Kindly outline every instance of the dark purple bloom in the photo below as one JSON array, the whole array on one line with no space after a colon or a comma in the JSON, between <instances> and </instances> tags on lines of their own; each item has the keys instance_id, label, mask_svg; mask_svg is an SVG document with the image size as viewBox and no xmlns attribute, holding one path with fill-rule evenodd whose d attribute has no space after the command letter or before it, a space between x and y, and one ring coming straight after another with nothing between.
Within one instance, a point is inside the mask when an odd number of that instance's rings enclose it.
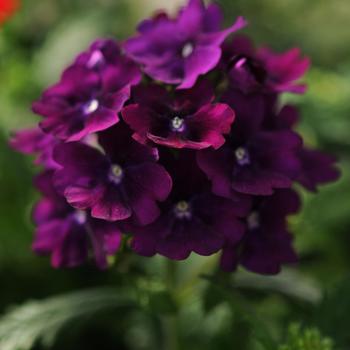
<instances>
[{"instance_id":1,"label":"dark purple bloom","mask_svg":"<svg viewBox=\"0 0 350 350\"><path fill-rule=\"evenodd\" d=\"M97 266L102 269L107 268L107 256L115 254L120 245L122 237L120 229L117 224L91 218L86 211L77 210L73 208L66 202L65 198L57 193L52 184L52 171L47 171L36 177L35 185L44 197L36 204L33 213L34 222L37 226L34 241L32 246L34 251L41 255L51 255L51 262L54 268L65 267L75 267L80 265L87 261L90 253L92 250Z\"/></svg>"},{"instance_id":2,"label":"dark purple bloom","mask_svg":"<svg viewBox=\"0 0 350 350\"><path fill-rule=\"evenodd\" d=\"M300 170L296 178L298 182L310 191L316 192L318 185L336 181L340 175L340 171L336 167L336 158L324 152L303 146L303 147L299 149L297 153L300 163ZM269 111L266 116L264 122L266 127L273 130L289 130L296 125L299 119L298 109L294 106L286 105L276 114L273 111Z\"/></svg>"},{"instance_id":3,"label":"dark purple bloom","mask_svg":"<svg viewBox=\"0 0 350 350\"><path fill-rule=\"evenodd\" d=\"M136 87L133 91L133 99L135 103L127 106L122 111L123 118L126 122L134 131L133 138L140 142L144 143L151 141L157 144L175 148L185 148L200 149L207 148L211 146L216 149L222 146L225 141L223 134L229 133L234 117L234 113L228 105L220 103L212 104L214 97L213 90L207 82L203 81L188 91L181 90L176 92L174 98L163 88L157 85L143 86Z\"/></svg>"},{"instance_id":4,"label":"dark purple bloom","mask_svg":"<svg viewBox=\"0 0 350 350\"><path fill-rule=\"evenodd\" d=\"M47 169L53 169L57 168L57 163L53 160L52 156L53 148L58 142L56 138L49 134L44 133L40 128L36 127L37 128L24 129L16 131L13 135L10 141L10 146L17 151L29 155L36 155L35 164L44 166Z\"/></svg>"},{"instance_id":5,"label":"dark purple bloom","mask_svg":"<svg viewBox=\"0 0 350 350\"><path fill-rule=\"evenodd\" d=\"M181 10L175 20L164 14L149 20L142 22L138 29L139 35L126 41L124 48L129 56L143 66L144 71L154 79L170 84L181 84L177 87L183 89L192 87L200 75L208 72L216 66L221 56L221 45L228 35L240 29L246 25L245 19L239 17L234 25L221 31L222 15L218 6L213 4L206 8L202 0L190 0L188 5Z\"/></svg>"},{"instance_id":6,"label":"dark purple bloom","mask_svg":"<svg viewBox=\"0 0 350 350\"><path fill-rule=\"evenodd\" d=\"M130 97L130 86L138 83L141 77L140 73L135 65L128 59L120 55L117 50L114 56L102 55L104 60L115 59L114 63L106 64L103 69L96 69L90 66L87 55L93 55L93 53L86 53L79 57L76 62L64 72L59 83L46 90L39 101L33 103L33 111L44 117L40 125L43 130L65 141L79 141L88 134L106 129L119 121L118 113ZM99 47L102 43L94 44ZM82 63L87 60L86 64Z\"/></svg>"},{"instance_id":7,"label":"dark purple bloom","mask_svg":"<svg viewBox=\"0 0 350 350\"><path fill-rule=\"evenodd\" d=\"M288 130L277 130L271 131L261 129L264 114L264 110L259 110L259 104L255 102L255 97L247 96L237 91L231 91L230 95L226 97L226 101L236 110L236 120L229 138L224 146L216 151L209 149L198 152L197 156L198 164L212 182L212 189L215 194L229 198L234 198L237 192L255 195L271 195L274 189L290 187L293 179L297 176L300 170L300 163L297 152L302 146L301 138L295 133Z\"/></svg>"},{"instance_id":8,"label":"dark purple bloom","mask_svg":"<svg viewBox=\"0 0 350 350\"><path fill-rule=\"evenodd\" d=\"M56 147L54 156L56 161L63 167L56 172L55 180L57 186L72 206L79 209L91 209L92 217L113 221L122 220L132 217L136 221L143 225L150 223L158 217L159 211L156 202L165 200L170 192L172 184L170 176L161 165L156 163L158 156L157 150L140 144L133 140L129 129L120 123L116 126L100 133L98 140L103 152L93 147L80 143L65 143Z\"/></svg>"},{"instance_id":9,"label":"dark purple bloom","mask_svg":"<svg viewBox=\"0 0 350 350\"><path fill-rule=\"evenodd\" d=\"M273 52L267 48L263 48L256 50L249 38L241 36L233 38L232 43L224 46L224 61L229 69L229 79L232 87L239 89L245 93L251 93L255 91L273 92L278 93L285 92L304 93L307 85L295 83L306 73L310 65L310 60L306 57L301 57L300 49L294 48L284 53L278 54Z\"/></svg>"},{"instance_id":10,"label":"dark purple bloom","mask_svg":"<svg viewBox=\"0 0 350 350\"><path fill-rule=\"evenodd\" d=\"M177 159L167 153L165 163L174 180L174 187L167 201L161 204L161 214L157 220L148 226L140 227L130 226L129 230L133 234L132 247L139 255L150 256L158 253L172 259L180 260L188 257L191 252L203 255L210 255L222 248L226 239L234 244L240 240L244 231L244 225L239 221L238 217L246 215L250 207L250 198L241 196L241 200L236 202L215 196L210 193L207 180L197 167L193 151L182 151Z\"/></svg>"},{"instance_id":11,"label":"dark purple bloom","mask_svg":"<svg viewBox=\"0 0 350 350\"><path fill-rule=\"evenodd\" d=\"M318 150L314 150L306 148L304 148L299 151L299 157L301 161L301 171L297 179L298 182L310 191L316 192L318 185L327 183L335 181L339 178L340 174L339 170L335 166L336 158L328 154Z\"/></svg>"},{"instance_id":12,"label":"dark purple bloom","mask_svg":"<svg viewBox=\"0 0 350 350\"><path fill-rule=\"evenodd\" d=\"M277 190L274 195L267 197L257 197L253 206L253 210L246 220L247 231L239 244L232 245L229 241L224 247L221 259L221 266L223 270L230 271L235 270L237 265L241 264L247 269L254 272L264 274L275 274L279 273L282 265L288 263L294 263L298 261L292 245L292 237L288 231L286 216L298 212L300 204L298 196L293 190Z\"/></svg>"}]
</instances>

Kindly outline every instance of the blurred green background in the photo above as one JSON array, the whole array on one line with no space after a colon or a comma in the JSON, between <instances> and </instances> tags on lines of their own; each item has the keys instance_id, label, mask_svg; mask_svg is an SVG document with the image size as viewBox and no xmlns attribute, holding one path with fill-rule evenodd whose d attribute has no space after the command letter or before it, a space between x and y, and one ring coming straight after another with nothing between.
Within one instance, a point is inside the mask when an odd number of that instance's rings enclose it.
<instances>
[{"instance_id":1,"label":"blurred green background","mask_svg":"<svg viewBox=\"0 0 350 350\"><path fill-rule=\"evenodd\" d=\"M217 258L209 259L193 258L178 265L180 277L175 281L168 281L177 289L175 307L171 296L163 292L164 259L145 259L128 256L117 257L122 263L105 272L97 272L92 266L70 271L57 271L50 268L48 259L34 256L30 250L33 229L30 219L30 209L37 196L31 186L31 178L35 171L28 159L8 149L7 142L11 130L33 125L37 119L30 111L30 105L47 85L55 82L64 66L68 63L95 38L107 36L122 39L133 33L137 22L159 8L174 9L184 1L162 0L23 0L21 10L0 31L0 297L0 311L4 312L11 306L34 298L39 299L92 286L112 286L116 288L133 288L140 292L139 299L143 311L110 310L82 324L76 322L61 331L52 345L53 349L197 349L262 349L261 345L269 342L253 340L271 337L282 343L288 324L294 321L319 328L324 335L332 337L340 349L350 349L348 330L350 316L350 182L350 0L221 0L227 22L232 22L237 15L244 15L251 25L246 30L258 44L266 44L277 50L284 50L292 46L300 46L305 54L312 58L313 67L306 78L310 88L305 96L285 96L285 101L292 101L301 107L303 120L299 127L307 143L338 155L343 176L335 185L325 186L316 196L303 193L304 205L302 213L291 220L301 261L296 271L287 270L277 279L260 278L240 272L233 282L236 287L220 289L221 280L205 280L198 275L211 272ZM244 298L245 309L241 307L240 298ZM249 317L251 308L255 316ZM178 317L168 317L175 312ZM43 346L36 343L37 350Z\"/></svg>"}]
</instances>

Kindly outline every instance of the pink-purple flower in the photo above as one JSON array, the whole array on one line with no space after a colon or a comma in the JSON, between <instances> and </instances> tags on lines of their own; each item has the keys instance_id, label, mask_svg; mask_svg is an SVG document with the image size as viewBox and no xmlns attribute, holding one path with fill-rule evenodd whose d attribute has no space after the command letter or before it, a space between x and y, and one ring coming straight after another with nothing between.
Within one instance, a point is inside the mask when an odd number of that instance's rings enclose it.
<instances>
[{"instance_id":1,"label":"pink-purple flower","mask_svg":"<svg viewBox=\"0 0 350 350\"><path fill-rule=\"evenodd\" d=\"M65 141L78 141L92 133L106 129L119 122L118 114L130 96L130 87L139 82L141 76L137 66L120 53L118 46L114 44L107 52L115 50L114 55L109 56L101 54L101 60L111 59L102 68L98 69L90 62L96 50L92 49L92 53L81 55L74 64L65 70L59 82L45 91L40 99L33 104L33 111L43 117L40 126L45 132Z\"/></svg>"},{"instance_id":2,"label":"pink-purple flower","mask_svg":"<svg viewBox=\"0 0 350 350\"><path fill-rule=\"evenodd\" d=\"M133 94L133 104L126 106L122 111L122 115L127 124L134 130L133 138L140 142L144 143L151 141L156 144L176 148L182 148L201 149L211 147L218 149L225 143L224 135L229 133L235 116L233 111L228 105L221 103L212 103L214 99L213 89L208 82L203 81L189 90L183 90L177 91L172 94L168 93L165 89L157 85L140 86L134 89Z\"/></svg>"},{"instance_id":3,"label":"pink-purple flower","mask_svg":"<svg viewBox=\"0 0 350 350\"><path fill-rule=\"evenodd\" d=\"M220 9L214 3L206 7L202 0L190 0L187 6L181 9L176 18L170 18L165 14L156 16L155 18L144 21L138 28L139 34L133 38L126 41L124 47L128 55L143 67L144 72L156 80L169 84L175 84L182 89L191 88L199 76L207 73L217 65L221 56L221 45L228 35L246 26L246 21L241 17L229 28L221 30L222 14Z\"/></svg>"},{"instance_id":4,"label":"pink-purple flower","mask_svg":"<svg viewBox=\"0 0 350 350\"><path fill-rule=\"evenodd\" d=\"M306 57L301 57L301 51L297 48L293 48L283 53L276 53L266 47L256 50L253 45L250 39L244 36L236 36L230 43L226 43L224 47L223 62L223 66L227 72L231 86L239 89L245 93L250 93L258 91L278 93L285 92L300 93L304 93L307 85L298 83L298 81L306 72L310 66L310 60Z\"/></svg>"}]
</instances>

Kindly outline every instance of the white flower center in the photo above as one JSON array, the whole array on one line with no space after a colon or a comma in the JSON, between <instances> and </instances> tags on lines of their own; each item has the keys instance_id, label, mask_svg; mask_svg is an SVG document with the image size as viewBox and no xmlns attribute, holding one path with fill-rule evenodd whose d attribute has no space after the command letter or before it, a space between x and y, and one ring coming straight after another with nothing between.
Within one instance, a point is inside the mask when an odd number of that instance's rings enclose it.
<instances>
[{"instance_id":1,"label":"white flower center","mask_svg":"<svg viewBox=\"0 0 350 350\"><path fill-rule=\"evenodd\" d=\"M189 203L186 201L179 201L175 206L175 214L177 218L182 219L190 219L192 214L191 213L191 209Z\"/></svg>"},{"instance_id":2,"label":"white flower center","mask_svg":"<svg viewBox=\"0 0 350 350\"><path fill-rule=\"evenodd\" d=\"M258 212L254 211L248 216L247 221L248 228L252 230L255 229L257 229L260 225L260 217Z\"/></svg>"},{"instance_id":3,"label":"white flower center","mask_svg":"<svg viewBox=\"0 0 350 350\"><path fill-rule=\"evenodd\" d=\"M76 210L74 214L74 219L75 217L76 222L82 225L83 224L85 224L87 217L86 212L82 210Z\"/></svg>"},{"instance_id":4,"label":"white flower center","mask_svg":"<svg viewBox=\"0 0 350 350\"><path fill-rule=\"evenodd\" d=\"M110 176L111 181L115 183L116 184L120 184L122 180L123 176L123 172L122 168L118 165L117 164L113 164L111 167Z\"/></svg>"},{"instance_id":5,"label":"white flower center","mask_svg":"<svg viewBox=\"0 0 350 350\"><path fill-rule=\"evenodd\" d=\"M235 151L235 156L237 161L239 165L245 165L250 164L250 157L248 151L243 147L238 147Z\"/></svg>"},{"instance_id":6,"label":"white flower center","mask_svg":"<svg viewBox=\"0 0 350 350\"><path fill-rule=\"evenodd\" d=\"M180 132L184 130L185 125L184 124L184 119L181 118L177 116L173 118L171 122L171 126L174 132L175 131L180 131Z\"/></svg>"},{"instance_id":7,"label":"white flower center","mask_svg":"<svg viewBox=\"0 0 350 350\"><path fill-rule=\"evenodd\" d=\"M194 50L194 47L192 43L187 43L183 46L182 51L182 57L185 58L186 58L192 54Z\"/></svg>"},{"instance_id":8,"label":"white flower center","mask_svg":"<svg viewBox=\"0 0 350 350\"><path fill-rule=\"evenodd\" d=\"M94 113L99 107L99 102L95 99L92 100L86 103L83 107L83 111L86 115Z\"/></svg>"}]
</instances>

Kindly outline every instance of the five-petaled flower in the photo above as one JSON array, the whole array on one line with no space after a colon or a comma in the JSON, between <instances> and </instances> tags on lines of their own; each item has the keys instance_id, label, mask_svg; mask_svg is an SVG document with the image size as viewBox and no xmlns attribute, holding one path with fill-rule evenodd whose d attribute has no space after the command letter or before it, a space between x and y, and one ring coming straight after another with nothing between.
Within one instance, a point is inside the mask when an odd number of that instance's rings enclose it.
<instances>
[{"instance_id":1,"label":"five-petaled flower","mask_svg":"<svg viewBox=\"0 0 350 350\"><path fill-rule=\"evenodd\" d=\"M221 56L221 45L228 35L246 26L246 21L240 16L231 27L221 30L222 17L220 9L213 3L206 8L202 0L190 0L188 5L181 10L176 18L170 18L165 14L159 15L154 18L142 22L138 29L139 35L126 41L124 48L129 56L142 65L144 72L156 80L169 84L179 84L178 88L184 89L192 87L200 75L207 73L217 65Z\"/></svg>"},{"instance_id":2,"label":"five-petaled flower","mask_svg":"<svg viewBox=\"0 0 350 350\"><path fill-rule=\"evenodd\" d=\"M215 97L212 88L208 82L202 81L189 90L183 90L177 91L172 95L163 88L157 85L145 86L141 86L134 89L133 104L126 106L122 111L122 115L124 119L135 132L133 136L136 140L145 144L147 140L152 141L156 144L176 148L182 148L201 149L211 147L217 149L221 147L225 142L224 134L229 134L231 125L234 120L234 112L228 105L221 103L212 103Z\"/></svg>"}]
</instances>

